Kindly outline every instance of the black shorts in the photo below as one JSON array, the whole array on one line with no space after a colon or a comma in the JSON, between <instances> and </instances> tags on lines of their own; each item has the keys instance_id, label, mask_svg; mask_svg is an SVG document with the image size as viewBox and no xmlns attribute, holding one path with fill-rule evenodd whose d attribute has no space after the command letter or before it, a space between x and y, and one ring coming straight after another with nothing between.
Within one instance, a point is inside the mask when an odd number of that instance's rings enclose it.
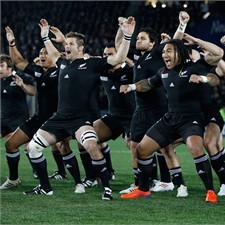
<instances>
[{"instance_id":1,"label":"black shorts","mask_svg":"<svg viewBox=\"0 0 225 225\"><path fill-rule=\"evenodd\" d=\"M56 137L57 142L62 140L68 137L72 136L74 137L75 132L81 127L85 125L93 126L92 122L88 122L90 121L88 115L87 117L82 115L82 116L73 117L60 115L56 113L54 113L52 117L47 120L41 127L40 129L44 130L52 134Z\"/></svg>"},{"instance_id":2,"label":"black shorts","mask_svg":"<svg viewBox=\"0 0 225 225\"><path fill-rule=\"evenodd\" d=\"M13 132L30 117L27 116L25 115L23 116L18 117L12 118L13 117L5 119L1 119L1 133L2 137L3 137L12 132Z\"/></svg>"},{"instance_id":3,"label":"black shorts","mask_svg":"<svg viewBox=\"0 0 225 225\"><path fill-rule=\"evenodd\" d=\"M169 144L172 143L179 138L183 138L184 143L186 143L187 138L192 135L197 135L201 137L203 137L204 129L203 115L201 114L193 114L185 113L187 114L179 113L167 113L156 123L150 128L146 134L148 136L157 142L161 148L165 147Z\"/></svg>"},{"instance_id":4,"label":"black shorts","mask_svg":"<svg viewBox=\"0 0 225 225\"><path fill-rule=\"evenodd\" d=\"M222 117L220 112L219 111L219 110L211 108L210 108L208 109L206 110L208 111L204 111L204 124L206 127L208 123L214 123L218 125L220 129L220 131L222 131L224 124L223 117Z\"/></svg>"},{"instance_id":5,"label":"black shorts","mask_svg":"<svg viewBox=\"0 0 225 225\"><path fill-rule=\"evenodd\" d=\"M106 114L100 118L110 129L112 131L112 135L111 139L114 140L118 138L122 133L123 137L130 137L130 129L131 121L132 117L130 116L116 116L108 114Z\"/></svg>"},{"instance_id":6,"label":"black shorts","mask_svg":"<svg viewBox=\"0 0 225 225\"><path fill-rule=\"evenodd\" d=\"M43 117L40 116L36 114L30 118L23 123L20 127L21 131L22 130L31 140L33 136L46 120L46 119L47 118Z\"/></svg>"},{"instance_id":7,"label":"black shorts","mask_svg":"<svg viewBox=\"0 0 225 225\"><path fill-rule=\"evenodd\" d=\"M168 110L167 111L167 107L164 108L163 108L152 110L146 110L136 109L134 112L131 124L131 140L135 142L140 142L144 136L151 126L155 124L155 122L159 120Z\"/></svg>"}]
</instances>

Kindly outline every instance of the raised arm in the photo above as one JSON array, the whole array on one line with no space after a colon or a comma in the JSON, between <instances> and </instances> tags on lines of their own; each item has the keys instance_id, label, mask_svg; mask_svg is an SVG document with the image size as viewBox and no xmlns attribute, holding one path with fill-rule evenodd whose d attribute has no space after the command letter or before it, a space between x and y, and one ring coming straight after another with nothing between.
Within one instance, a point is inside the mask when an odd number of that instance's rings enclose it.
<instances>
[{"instance_id":1,"label":"raised arm","mask_svg":"<svg viewBox=\"0 0 225 225\"><path fill-rule=\"evenodd\" d=\"M125 17L119 17L118 19L118 23L119 27L116 34L115 39L115 46L116 50L118 50L120 45L121 45L123 38L124 35L122 30L123 28L123 22L127 20L126 19Z\"/></svg>"},{"instance_id":2,"label":"raised arm","mask_svg":"<svg viewBox=\"0 0 225 225\"><path fill-rule=\"evenodd\" d=\"M204 55L204 58L207 63L213 66L217 65L217 64L221 58L222 59L224 53L223 49L216 45L210 42L202 40L202 39L194 37L186 33L184 33L183 39L187 40L190 45L192 45L194 44L200 47L203 51L202 55Z\"/></svg>"},{"instance_id":3,"label":"raised arm","mask_svg":"<svg viewBox=\"0 0 225 225\"><path fill-rule=\"evenodd\" d=\"M41 36L44 42L44 44L48 53L48 54L52 60L54 64L55 64L60 56L60 53L52 43L48 35L49 35L49 31L50 27L47 21L48 20L42 19L41 18L39 25L39 26L41 30Z\"/></svg>"},{"instance_id":4,"label":"raised arm","mask_svg":"<svg viewBox=\"0 0 225 225\"><path fill-rule=\"evenodd\" d=\"M115 55L111 55L107 57L107 62L113 66L125 61L129 50L130 46L131 37L134 31L135 25L135 21L133 17L129 17L128 19L123 22L123 39L116 54Z\"/></svg>"},{"instance_id":5,"label":"raised arm","mask_svg":"<svg viewBox=\"0 0 225 225\"><path fill-rule=\"evenodd\" d=\"M28 64L28 61L24 59L18 50L16 46L16 44L15 37L13 32L8 25L5 29L6 33L6 37L9 45L9 53L12 60L15 65L19 70L24 71L24 70Z\"/></svg>"},{"instance_id":6,"label":"raised arm","mask_svg":"<svg viewBox=\"0 0 225 225\"><path fill-rule=\"evenodd\" d=\"M184 11L180 11L179 16L179 25L173 37L173 39L178 39L182 40L183 39L183 35L185 31L187 24L190 19L190 17L188 13Z\"/></svg>"}]
</instances>

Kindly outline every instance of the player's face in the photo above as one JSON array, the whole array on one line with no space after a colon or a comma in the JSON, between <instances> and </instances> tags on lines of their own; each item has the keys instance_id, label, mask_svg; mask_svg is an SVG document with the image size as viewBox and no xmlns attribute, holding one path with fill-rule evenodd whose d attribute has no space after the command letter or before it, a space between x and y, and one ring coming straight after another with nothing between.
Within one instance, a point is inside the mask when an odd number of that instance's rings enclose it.
<instances>
[{"instance_id":1,"label":"player's face","mask_svg":"<svg viewBox=\"0 0 225 225\"><path fill-rule=\"evenodd\" d=\"M116 51L114 47L108 48L106 46L105 50L104 48L103 57L107 57L111 55L115 55L116 53Z\"/></svg>"},{"instance_id":2,"label":"player's face","mask_svg":"<svg viewBox=\"0 0 225 225\"><path fill-rule=\"evenodd\" d=\"M167 68L170 69L174 68L174 67L180 63L179 59L178 58L178 54L175 50L173 45L171 44L166 44L163 49L162 52L162 57Z\"/></svg>"},{"instance_id":3,"label":"player's face","mask_svg":"<svg viewBox=\"0 0 225 225\"><path fill-rule=\"evenodd\" d=\"M78 47L76 40L76 38L74 38L70 37L72 38L67 38L66 41L65 49L66 57L67 60L72 61L76 59L82 51L81 52L81 47Z\"/></svg>"},{"instance_id":4,"label":"player's face","mask_svg":"<svg viewBox=\"0 0 225 225\"><path fill-rule=\"evenodd\" d=\"M49 56L47 51L46 48L42 48L39 53L39 62L40 66L41 66L46 69L47 69L53 66L53 63L50 57Z\"/></svg>"},{"instance_id":5,"label":"player's face","mask_svg":"<svg viewBox=\"0 0 225 225\"><path fill-rule=\"evenodd\" d=\"M5 78L11 75L12 73L12 68L10 68L8 67L6 62L0 62L0 76L1 80L3 78Z\"/></svg>"},{"instance_id":6,"label":"player's face","mask_svg":"<svg viewBox=\"0 0 225 225\"><path fill-rule=\"evenodd\" d=\"M136 44L136 49L142 52L149 51L151 51L155 43L150 41L148 34L145 32L140 32L137 37Z\"/></svg>"}]
</instances>

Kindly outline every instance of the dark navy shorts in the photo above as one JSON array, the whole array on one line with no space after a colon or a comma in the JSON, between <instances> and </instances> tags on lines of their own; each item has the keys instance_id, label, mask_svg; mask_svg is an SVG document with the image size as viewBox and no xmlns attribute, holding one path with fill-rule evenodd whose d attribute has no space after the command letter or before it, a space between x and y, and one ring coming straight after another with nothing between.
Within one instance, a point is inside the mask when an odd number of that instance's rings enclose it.
<instances>
[{"instance_id":1,"label":"dark navy shorts","mask_svg":"<svg viewBox=\"0 0 225 225\"><path fill-rule=\"evenodd\" d=\"M169 144L172 143L179 138L183 138L184 143L186 143L187 138L190 136L195 135L199 136L203 138L204 131L204 127L203 116L202 114L178 113L167 113L156 123L150 128L146 134L148 136L157 142L161 148L165 147Z\"/></svg>"},{"instance_id":2,"label":"dark navy shorts","mask_svg":"<svg viewBox=\"0 0 225 225\"><path fill-rule=\"evenodd\" d=\"M161 109L150 110L146 110L136 109L133 115L132 121L131 124L131 140L135 142L140 142L144 136L151 126L155 124L167 111L167 108L159 108Z\"/></svg>"}]
</instances>

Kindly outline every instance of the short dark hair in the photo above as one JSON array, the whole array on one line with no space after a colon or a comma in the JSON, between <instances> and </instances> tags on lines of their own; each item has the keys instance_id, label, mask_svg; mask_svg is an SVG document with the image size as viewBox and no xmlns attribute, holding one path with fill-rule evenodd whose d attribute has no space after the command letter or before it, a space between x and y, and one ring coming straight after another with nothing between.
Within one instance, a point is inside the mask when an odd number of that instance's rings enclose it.
<instances>
[{"instance_id":1,"label":"short dark hair","mask_svg":"<svg viewBox=\"0 0 225 225\"><path fill-rule=\"evenodd\" d=\"M0 62L3 63L1 62L6 62L6 63L9 68L13 68L14 66L14 62L13 64L12 60L10 56L5 54L1 54L0 57Z\"/></svg>"},{"instance_id":2,"label":"short dark hair","mask_svg":"<svg viewBox=\"0 0 225 225\"><path fill-rule=\"evenodd\" d=\"M86 45L87 41L85 35L81 34L82 33L74 32L70 31L70 32L66 34L66 38L76 38L76 42L78 46L78 47L83 46L84 46L84 48L83 52L85 52L86 48Z\"/></svg>"},{"instance_id":3,"label":"short dark hair","mask_svg":"<svg viewBox=\"0 0 225 225\"><path fill-rule=\"evenodd\" d=\"M115 43L114 42L110 42L106 44L105 47L106 48L115 48Z\"/></svg>"},{"instance_id":4,"label":"short dark hair","mask_svg":"<svg viewBox=\"0 0 225 225\"><path fill-rule=\"evenodd\" d=\"M158 44L158 35L156 31L149 27L144 27L146 28L142 28L138 31L140 32L138 33L143 32L147 33L151 42L155 42L155 44Z\"/></svg>"}]
</instances>

